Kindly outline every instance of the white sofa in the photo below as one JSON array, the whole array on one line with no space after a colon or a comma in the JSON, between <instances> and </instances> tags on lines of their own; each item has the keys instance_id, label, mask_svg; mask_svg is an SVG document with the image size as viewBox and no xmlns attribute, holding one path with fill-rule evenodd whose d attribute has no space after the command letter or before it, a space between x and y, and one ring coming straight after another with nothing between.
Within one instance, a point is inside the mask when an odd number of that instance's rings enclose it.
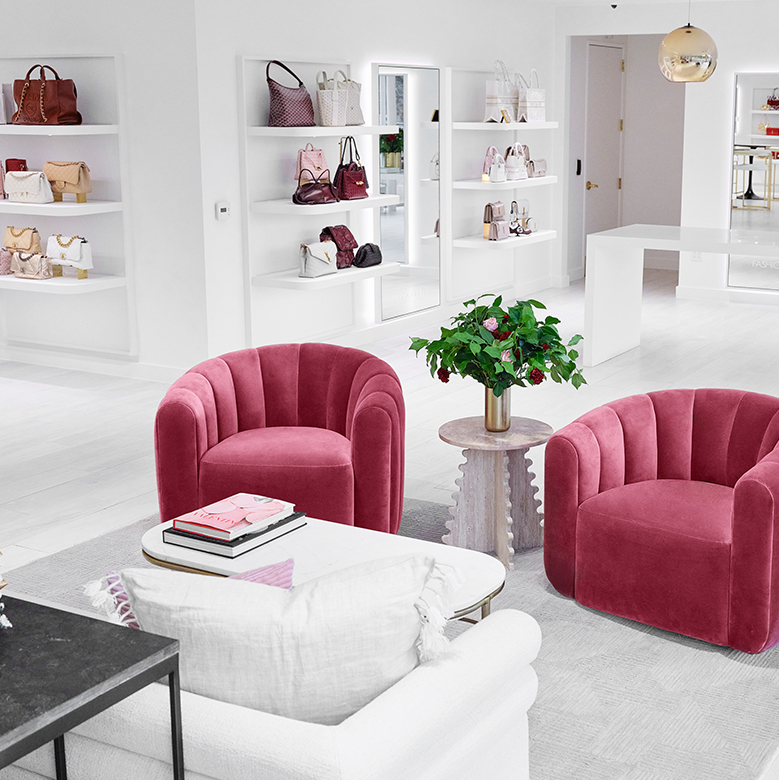
<instances>
[{"instance_id":1,"label":"white sofa","mask_svg":"<svg viewBox=\"0 0 779 780\"><path fill-rule=\"evenodd\" d=\"M496 780L526 780L529 776L527 711L536 698L537 678L531 665L541 644L541 632L534 618L516 610L499 610L458 636L444 655L419 667L338 726L327 726L302 722L182 692L186 780L471 780L477 776ZM168 690L156 682L65 735L69 779L73 780L170 780L172 774ZM49 744L0 771L0 780L32 780L55 777L53 747Z\"/></svg>"}]
</instances>

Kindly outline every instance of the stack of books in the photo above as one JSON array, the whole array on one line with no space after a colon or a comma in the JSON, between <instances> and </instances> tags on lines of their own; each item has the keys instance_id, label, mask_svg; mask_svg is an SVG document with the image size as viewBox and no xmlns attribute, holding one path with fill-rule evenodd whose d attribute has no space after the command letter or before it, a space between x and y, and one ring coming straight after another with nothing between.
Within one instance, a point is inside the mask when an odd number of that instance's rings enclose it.
<instances>
[{"instance_id":1,"label":"stack of books","mask_svg":"<svg viewBox=\"0 0 779 780\"><path fill-rule=\"evenodd\" d=\"M171 527L163 531L163 542L232 558L236 557L304 526L305 513L297 511L292 503L257 495L241 493L173 519Z\"/></svg>"}]
</instances>

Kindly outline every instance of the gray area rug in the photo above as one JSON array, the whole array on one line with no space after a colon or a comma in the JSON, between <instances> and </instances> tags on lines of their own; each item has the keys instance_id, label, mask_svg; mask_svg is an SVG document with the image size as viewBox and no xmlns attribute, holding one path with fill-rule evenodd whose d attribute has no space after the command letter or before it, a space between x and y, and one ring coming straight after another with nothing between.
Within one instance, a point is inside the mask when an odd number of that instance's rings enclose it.
<instances>
[{"instance_id":1,"label":"gray area rug","mask_svg":"<svg viewBox=\"0 0 779 780\"><path fill-rule=\"evenodd\" d=\"M779 647L754 657L592 611L556 593L544 576L541 550L518 554L503 591L493 602L493 609L515 607L536 617L544 633L541 652L534 665L540 680L538 699L530 711L531 779L535 780L757 780L779 747ZM43 598L78 609L91 609L80 588L86 582L127 566L150 566L140 554L139 538L158 518L153 517L6 573L13 592ZM449 515L445 505L406 499L400 534L439 542ZM467 630L467 624L458 623L453 631Z\"/></svg>"}]
</instances>

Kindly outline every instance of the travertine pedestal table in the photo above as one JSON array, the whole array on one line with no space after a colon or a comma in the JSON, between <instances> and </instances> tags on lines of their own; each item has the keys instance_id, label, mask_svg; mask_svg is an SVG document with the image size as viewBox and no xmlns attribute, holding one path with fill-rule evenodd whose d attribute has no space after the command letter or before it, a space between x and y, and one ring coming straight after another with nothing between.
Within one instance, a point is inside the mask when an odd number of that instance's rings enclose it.
<instances>
[{"instance_id":1,"label":"travertine pedestal table","mask_svg":"<svg viewBox=\"0 0 779 780\"><path fill-rule=\"evenodd\" d=\"M534 498L538 488L531 484L534 474L529 470L530 462L526 455L530 447L544 444L554 432L550 425L537 420L512 416L510 430L503 432L490 432L485 429L483 416L458 419L445 423L439 430L439 436L444 442L463 448L465 462L459 467L463 475L455 481L460 490L453 494L455 506L449 508L453 518L445 523L450 532L443 537L443 543L485 552L494 552L507 569L513 569L512 558L514 551L541 546L543 542L539 499Z\"/></svg>"}]
</instances>

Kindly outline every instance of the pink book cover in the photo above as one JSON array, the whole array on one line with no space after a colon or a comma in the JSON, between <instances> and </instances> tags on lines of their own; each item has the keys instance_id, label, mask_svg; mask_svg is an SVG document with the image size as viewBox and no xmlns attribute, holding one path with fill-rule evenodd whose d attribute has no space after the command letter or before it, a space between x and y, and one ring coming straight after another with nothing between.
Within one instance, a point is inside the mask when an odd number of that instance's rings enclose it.
<instances>
[{"instance_id":1,"label":"pink book cover","mask_svg":"<svg viewBox=\"0 0 779 780\"><path fill-rule=\"evenodd\" d=\"M239 527L246 527L271 517L282 511L289 506L284 502L261 496L241 493L181 516L174 519L174 528L180 522L189 523L227 532L231 531Z\"/></svg>"}]
</instances>

